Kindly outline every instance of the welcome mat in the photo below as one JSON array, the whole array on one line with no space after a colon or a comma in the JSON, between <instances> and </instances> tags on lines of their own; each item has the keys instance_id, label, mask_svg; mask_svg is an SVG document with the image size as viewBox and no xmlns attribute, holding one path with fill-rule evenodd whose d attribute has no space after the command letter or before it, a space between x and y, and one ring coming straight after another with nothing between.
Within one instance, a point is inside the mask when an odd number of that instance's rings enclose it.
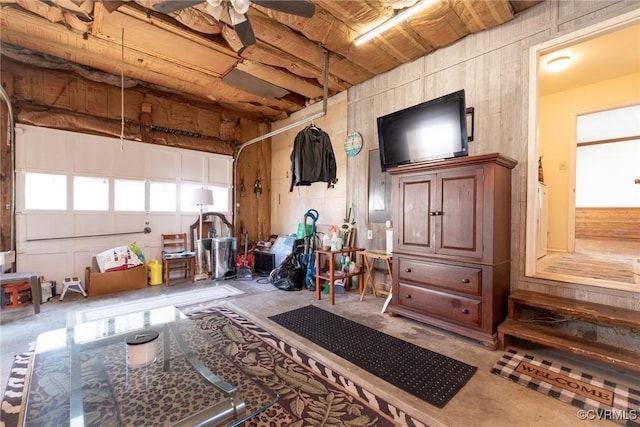
<instances>
[{"instance_id":1,"label":"welcome mat","mask_svg":"<svg viewBox=\"0 0 640 427\"><path fill-rule=\"evenodd\" d=\"M629 427L635 427L640 426L640 390L627 388L610 381L598 379L588 374L579 372L568 368L555 366L549 361L537 359L530 355L520 353L510 349L494 366L491 372L529 388L570 404L581 409L577 414L578 419L607 419Z\"/></svg>"},{"instance_id":2,"label":"welcome mat","mask_svg":"<svg viewBox=\"0 0 640 427\"><path fill-rule=\"evenodd\" d=\"M266 411L246 422L246 426L285 426L330 425L391 427L395 426L426 427L424 423L414 418L388 401L378 396L376 392L360 385L355 381L340 374L228 307L220 306L188 314L189 318L196 322L205 333L224 349L225 356L233 363L237 365L254 381L280 394L279 401ZM4 395L1 407L0 419L8 427L17 426L23 395L24 377L30 357L26 356L14 361L14 366L19 362L19 369L12 371L9 383L16 385ZM203 361L206 365L206 355L198 355Z\"/></svg>"},{"instance_id":3,"label":"welcome mat","mask_svg":"<svg viewBox=\"0 0 640 427\"><path fill-rule=\"evenodd\" d=\"M127 303L118 304L71 313L67 314L67 327L72 327L79 324L131 313L169 306L173 306L177 307L191 305L242 294L246 293L227 284L222 285L216 284L211 287L188 291L168 294L164 294Z\"/></svg>"},{"instance_id":4,"label":"welcome mat","mask_svg":"<svg viewBox=\"0 0 640 427\"><path fill-rule=\"evenodd\" d=\"M356 365L374 375L407 392L439 408L443 408L477 371L475 367L394 337L321 309L315 306L310 305L305 307L269 317L273 321Z\"/></svg>"}]
</instances>

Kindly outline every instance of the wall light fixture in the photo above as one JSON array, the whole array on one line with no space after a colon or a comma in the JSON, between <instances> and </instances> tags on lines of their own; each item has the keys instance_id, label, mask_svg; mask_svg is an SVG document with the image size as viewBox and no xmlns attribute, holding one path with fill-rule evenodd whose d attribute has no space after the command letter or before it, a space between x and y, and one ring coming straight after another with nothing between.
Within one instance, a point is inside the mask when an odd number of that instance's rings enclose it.
<instances>
[{"instance_id":1,"label":"wall light fixture","mask_svg":"<svg viewBox=\"0 0 640 427\"><path fill-rule=\"evenodd\" d=\"M553 72L559 72L565 69L570 65L571 61L571 57L567 55L562 55L564 56L559 56L551 59L546 62L546 67L548 71Z\"/></svg>"}]
</instances>

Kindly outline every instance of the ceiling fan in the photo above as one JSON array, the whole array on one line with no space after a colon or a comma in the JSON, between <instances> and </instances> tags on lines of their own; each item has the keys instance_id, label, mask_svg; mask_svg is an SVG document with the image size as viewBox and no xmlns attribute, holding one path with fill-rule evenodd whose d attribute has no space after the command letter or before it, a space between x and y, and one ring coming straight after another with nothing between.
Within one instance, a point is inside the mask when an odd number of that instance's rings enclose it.
<instances>
[{"instance_id":1,"label":"ceiling fan","mask_svg":"<svg viewBox=\"0 0 640 427\"><path fill-rule=\"evenodd\" d=\"M256 39L251 25L246 14L251 3L267 8L286 13L308 18L312 17L315 12L315 5L308 0L206 0L207 5L205 9L210 15L219 21L226 5L231 22L240 40L245 47L256 43ZM164 0L153 5L153 9L159 12L167 14L198 4L203 3L203 0Z\"/></svg>"}]
</instances>

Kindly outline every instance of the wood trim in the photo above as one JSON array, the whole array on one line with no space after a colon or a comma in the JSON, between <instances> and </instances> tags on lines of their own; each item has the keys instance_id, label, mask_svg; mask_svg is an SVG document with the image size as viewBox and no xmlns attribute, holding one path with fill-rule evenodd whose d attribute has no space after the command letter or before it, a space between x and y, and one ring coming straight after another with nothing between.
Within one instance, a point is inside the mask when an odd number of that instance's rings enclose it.
<instances>
[{"instance_id":1,"label":"wood trim","mask_svg":"<svg viewBox=\"0 0 640 427\"><path fill-rule=\"evenodd\" d=\"M605 238L631 240L640 240L640 208L618 208L614 207L608 208L586 208L576 208L575 214L576 224L576 238Z\"/></svg>"},{"instance_id":2,"label":"wood trim","mask_svg":"<svg viewBox=\"0 0 640 427\"><path fill-rule=\"evenodd\" d=\"M578 142L577 145L579 147L589 146L594 145L598 145L612 143L629 141L633 141L639 139L640 139L640 135L634 135L632 136L616 138L601 140L582 142Z\"/></svg>"}]
</instances>

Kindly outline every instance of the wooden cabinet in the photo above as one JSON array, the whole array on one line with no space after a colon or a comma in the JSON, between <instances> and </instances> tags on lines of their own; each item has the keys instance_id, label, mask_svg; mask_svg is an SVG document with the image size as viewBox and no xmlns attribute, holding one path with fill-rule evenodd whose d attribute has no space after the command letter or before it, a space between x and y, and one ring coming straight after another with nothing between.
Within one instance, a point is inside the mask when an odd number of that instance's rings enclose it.
<instances>
[{"instance_id":1,"label":"wooden cabinet","mask_svg":"<svg viewBox=\"0 0 640 427\"><path fill-rule=\"evenodd\" d=\"M488 347L495 348L497 343L496 326L506 317L506 305L510 287L511 193L511 172L517 161L496 153L486 155L453 159L440 162L404 166L388 170L393 177L394 235L393 258L393 296L389 309L391 313L408 317L453 331L483 342Z\"/></svg>"}]
</instances>

